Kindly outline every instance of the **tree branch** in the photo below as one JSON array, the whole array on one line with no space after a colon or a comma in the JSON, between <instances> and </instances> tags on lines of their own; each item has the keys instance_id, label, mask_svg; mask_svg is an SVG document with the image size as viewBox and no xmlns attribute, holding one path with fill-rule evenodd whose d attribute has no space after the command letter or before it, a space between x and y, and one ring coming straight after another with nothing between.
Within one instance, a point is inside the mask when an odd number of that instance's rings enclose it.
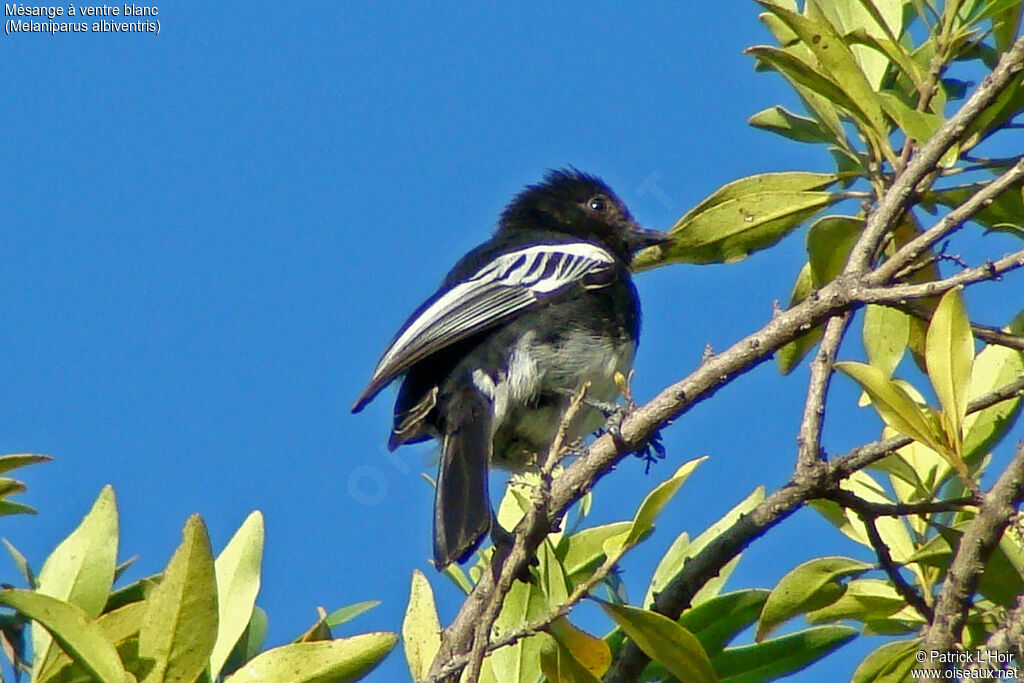
<instances>
[{"instance_id":1,"label":"tree branch","mask_svg":"<svg viewBox=\"0 0 1024 683\"><path fill-rule=\"evenodd\" d=\"M863 445L827 463L822 463L803 477L796 475L785 485L768 496L749 513L741 518L699 553L688 560L683 568L655 598L652 610L676 620L689 605L698 590L740 552L807 502L834 488L844 479L912 442L907 437L892 437ZM635 680L650 659L631 641L627 641L606 678L608 682L627 683ZM967 413L972 414L1006 400L1024 396L1024 376L970 402Z\"/></svg>"},{"instance_id":2,"label":"tree branch","mask_svg":"<svg viewBox=\"0 0 1024 683\"><path fill-rule=\"evenodd\" d=\"M946 579L935 603L934 618L923 634L922 650L948 651L959 641L971 601L988 558L999 541L1024 497L1024 444L1020 444L1014 457L985 497L978 513L966 528L950 564Z\"/></svg>"}]
</instances>

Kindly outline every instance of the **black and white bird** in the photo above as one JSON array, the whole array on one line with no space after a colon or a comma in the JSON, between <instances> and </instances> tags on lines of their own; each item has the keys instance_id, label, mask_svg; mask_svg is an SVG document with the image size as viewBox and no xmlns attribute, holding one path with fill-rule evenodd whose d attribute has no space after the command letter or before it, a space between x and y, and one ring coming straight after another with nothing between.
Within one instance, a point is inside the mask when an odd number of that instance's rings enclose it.
<instances>
[{"instance_id":1,"label":"black and white bird","mask_svg":"<svg viewBox=\"0 0 1024 683\"><path fill-rule=\"evenodd\" d=\"M547 452L572 394L589 381L587 396L596 403L614 401L619 392L614 376L631 368L640 328L640 304L628 265L637 249L666 242L668 235L639 227L622 201L599 178L572 169L551 171L540 184L528 186L503 210L495 235L463 257L445 278L440 288L410 316L384 352L370 381L351 409L357 413L394 379L403 377L395 406L389 448L436 438L441 447L434 511L434 556L437 569L467 559L493 524L488 489L488 466L521 471ZM604 416L594 407L584 407L571 427L570 439L583 436L600 427Z\"/></svg>"}]
</instances>

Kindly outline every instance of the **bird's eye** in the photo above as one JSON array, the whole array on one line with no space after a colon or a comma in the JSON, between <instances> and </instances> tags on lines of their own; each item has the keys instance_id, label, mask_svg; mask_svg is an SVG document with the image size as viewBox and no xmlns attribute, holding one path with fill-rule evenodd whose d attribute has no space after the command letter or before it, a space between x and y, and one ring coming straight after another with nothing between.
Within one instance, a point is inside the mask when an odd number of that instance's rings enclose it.
<instances>
[{"instance_id":1,"label":"bird's eye","mask_svg":"<svg viewBox=\"0 0 1024 683\"><path fill-rule=\"evenodd\" d=\"M599 195L590 199L587 204L588 208L593 211L599 213L603 213L607 208L607 201L604 197Z\"/></svg>"}]
</instances>

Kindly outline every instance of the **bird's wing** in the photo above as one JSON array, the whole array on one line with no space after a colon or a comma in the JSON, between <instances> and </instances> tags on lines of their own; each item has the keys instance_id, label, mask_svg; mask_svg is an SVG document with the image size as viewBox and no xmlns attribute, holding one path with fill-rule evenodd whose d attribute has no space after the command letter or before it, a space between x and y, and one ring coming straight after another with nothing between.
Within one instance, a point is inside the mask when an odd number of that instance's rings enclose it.
<instances>
[{"instance_id":1,"label":"bird's wing","mask_svg":"<svg viewBox=\"0 0 1024 683\"><path fill-rule=\"evenodd\" d=\"M575 285L592 288L605 286L613 280L615 260L609 252L593 244L581 242L530 246L505 253L493 259L471 276L448 289L409 320L384 353L368 386L354 404L353 412L359 411L385 386L420 360L471 335L497 325Z\"/></svg>"}]
</instances>

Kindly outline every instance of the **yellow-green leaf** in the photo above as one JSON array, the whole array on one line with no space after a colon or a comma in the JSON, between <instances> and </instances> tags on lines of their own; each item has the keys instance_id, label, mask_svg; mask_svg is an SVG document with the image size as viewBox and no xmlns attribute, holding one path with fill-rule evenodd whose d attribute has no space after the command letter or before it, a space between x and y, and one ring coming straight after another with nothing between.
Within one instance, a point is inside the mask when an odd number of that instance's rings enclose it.
<instances>
[{"instance_id":1,"label":"yellow-green leaf","mask_svg":"<svg viewBox=\"0 0 1024 683\"><path fill-rule=\"evenodd\" d=\"M887 376L891 376L905 353L909 339L910 331L909 316L897 309L870 303L865 309L862 333L862 337L868 360L871 366L881 369Z\"/></svg>"},{"instance_id":2,"label":"yellow-green leaf","mask_svg":"<svg viewBox=\"0 0 1024 683\"><path fill-rule=\"evenodd\" d=\"M100 626L86 614L84 610L72 604L34 591L7 589L0 592L0 604L13 608L42 625L57 642L62 650L68 654L98 680L115 682L132 680L124 668L113 644L105 636Z\"/></svg>"},{"instance_id":3,"label":"yellow-green leaf","mask_svg":"<svg viewBox=\"0 0 1024 683\"><path fill-rule=\"evenodd\" d=\"M600 678L589 670L579 662L562 642L544 633L538 635L541 643L541 648L539 652L541 669L547 681L556 681L560 683L600 683Z\"/></svg>"},{"instance_id":4,"label":"yellow-green leaf","mask_svg":"<svg viewBox=\"0 0 1024 683\"><path fill-rule=\"evenodd\" d=\"M215 679L250 621L260 587L260 577L265 533L262 512L254 511L246 519L218 557L215 564L218 610L218 627L216 640L210 659L210 677Z\"/></svg>"},{"instance_id":5,"label":"yellow-green leaf","mask_svg":"<svg viewBox=\"0 0 1024 683\"><path fill-rule=\"evenodd\" d=\"M943 296L931 319L926 338L926 362L929 378L943 410L944 423L948 428L948 441L959 456L962 437L962 427L966 411L974 354L974 344L970 325L959 290L953 288Z\"/></svg>"},{"instance_id":6,"label":"yellow-green leaf","mask_svg":"<svg viewBox=\"0 0 1024 683\"><path fill-rule=\"evenodd\" d=\"M795 369L806 355L822 337L823 327L819 325L811 328L805 333L786 344L776 352L776 360L780 372L784 375L788 374ZM804 264L794 284L789 303L790 308L807 298L814 289L814 284L810 262Z\"/></svg>"},{"instance_id":7,"label":"yellow-green leaf","mask_svg":"<svg viewBox=\"0 0 1024 683\"><path fill-rule=\"evenodd\" d=\"M38 592L79 607L91 618L98 617L107 601L115 573L118 544L118 515L115 495L112 486L105 486L89 511L75 530L59 544L47 559L38 575ZM57 655L47 631L37 629L31 634L34 654L33 677L37 678L42 669Z\"/></svg>"},{"instance_id":8,"label":"yellow-green leaf","mask_svg":"<svg viewBox=\"0 0 1024 683\"><path fill-rule=\"evenodd\" d=\"M199 515L192 515L186 523L183 532L183 541L170 560L164 572L162 581L151 591L147 599L147 608L139 638L139 658L152 660L153 666L142 681L146 682L194 681L207 667L217 634L218 626L217 588L214 561L206 528Z\"/></svg>"},{"instance_id":9,"label":"yellow-green leaf","mask_svg":"<svg viewBox=\"0 0 1024 683\"><path fill-rule=\"evenodd\" d=\"M861 661L852 675L851 683L905 683L911 667L917 667L920 663L916 661L914 656L920 651L920 639L913 639L886 643L873 651Z\"/></svg>"},{"instance_id":10,"label":"yellow-green leaf","mask_svg":"<svg viewBox=\"0 0 1024 683\"><path fill-rule=\"evenodd\" d=\"M693 682L718 681L717 676L705 651L695 636L674 621L658 613L625 605L617 605L603 602L598 602L604 610L635 643L647 655L664 666L674 676L683 681Z\"/></svg>"},{"instance_id":11,"label":"yellow-green leaf","mask_svg":"<svg viewBox=\"0 0 1024 683\"><path fill-rule=\"evenodd\" d=\"M841 557L821 557L805 562L783 576L770 594L761 613L755 637L759 642L777 627L797 614L823 607L838 599L843 594L838 582L842 579L861 574L871 569L872 565L851 558Z\"/></svg>"},{"instance_id":12,"label":"yellow-green leaf","mask_svg":"<svg viewBox=\"0 0 1024 683\"><path fill-rule=\"evenodd\" d=\"M881 143L887 135L887 128L881 106L874 88L868 80L850 49L829 23L816 21L798 13L761 1L762 6L775 14L793 30L802 42L811 50L821 66L822 71L831 75L853 103L850 113L861 121L865 133L874 137Z\"/></svg>"},{"instance_id":13,"label":"yellow-green leaf","mask_svg":"<svg viewBox=\"0 0 1024 683\"><path fill-rule=\"evenodd\" d=\"M413 679L419 681L426 677L432 661L440 646L441 627L432 589L428 580L418 569L413 571L409 600L402 626L402 635L406 661Z\"/></svg>"},{"instance_id":14,"label":"yellow-green leaf","mask_svg":"<svg viewBox=\"0 0 1024 683\"><path fill-rule=\"evenodd\" d=\"M969 462L973 462L986 454L989 449L1004 436L1015 421L1020 411L1021 398L1018 396L966 416L964 420L964 458ZM1000 345L988 345L974 359L968 396L970 400L996 389L1024 376L1024 353ZM1005 331L1018 335L1024 332L1024 315L1020 315Z\"/></svg>"},{"instance_id":15,"label":"yellow-green leaf","mask_svg":"<svg viewBox=\"0 0 1024 683\"><path fill-rule=\"evenodd\" d=\"M612 659L610 648L605 641L581 630L575 626L565 617L561 617L553 621L549 629L550 634L571 654L572 658L582 666L591 674L597 677L603 676L610 666Z\"/></svg>"},{"instance_id":16,"label":"yellow-green leaf","mask_svg":"<svg viewBox=\"0 0 1024 683\"><path fill-rule=\"evenodd\" d=\"M863 220L851 216L831 215L820 218L809 227L806 240L806 244L814 287L820 287L832 280L842 271L851 250L863 228Z\"/></svg>"},{"instance_id":17,"label":"yellow-green leaf","mask_svg":"<svg viewBox=\"0 0 1024 683\"><path fill-rule=\"evenodd\" d=\"M269 681L287 681L291 683L347 683L361 679L378 665L397 643L397 635L387 632L378 632L331 640L289 644L268 650L254 658L241 669L225 680L231 683L265 683Z\"/></svg>"},{"instance_id":18,"label":"yellow-green leaf","mask_svg":"<svg viewBox=\"0 0 1024 683\"><path fill-rule=\"evenodd\" d=\"M692 473L708 456L704 456L687 462L677 469L673 475L660 484L647 495L637 510L628 533L621 544L622 552L636 544L654 528L654 521L685 481Z\"/></svg>"},{"instance_id":19,"label":"yellow-green leaf","mask_svg":"<svg viewBox=\"0 0 1024 683\"><path fill-rule=\"evenodd\" d=\"M634 259L633 269L643 270L665 263L681 261L696 263L732 262L775 243L820 209L839 200L842 196L819 190L836 181L835 175L798 172L758 174L725 185L680 218L669 232L675 240L669 244L644 250Z\"/></svg>"},{"instance_id":20,"label":"yellow-green leaf","mask_svg":"<svg viewBox=\"0 0 1024 683\"><path fill-rule=\"evenodd\" d=\"M821 125L818 121L792 113L779 105L755 113L748 121L748 125L775 133L797 141L811 143L829 143L834 141L832 134Z\"/></svg>"},{"instance_id":21,"label":"yellow-green leaf","mask_svg":"<svg viewBox=\"0 0 1024 683\"><path fill-rule=\"evenodd\" d=\"M858 382L871 398L873 405L885 423L901 434L921 442L937 450L942 450L940 435L924 411L907 393L899 384L887 377L881 369L865 364L853 362L841 362L835 364L835 368Z\"/></svg>"}]
</instances>

